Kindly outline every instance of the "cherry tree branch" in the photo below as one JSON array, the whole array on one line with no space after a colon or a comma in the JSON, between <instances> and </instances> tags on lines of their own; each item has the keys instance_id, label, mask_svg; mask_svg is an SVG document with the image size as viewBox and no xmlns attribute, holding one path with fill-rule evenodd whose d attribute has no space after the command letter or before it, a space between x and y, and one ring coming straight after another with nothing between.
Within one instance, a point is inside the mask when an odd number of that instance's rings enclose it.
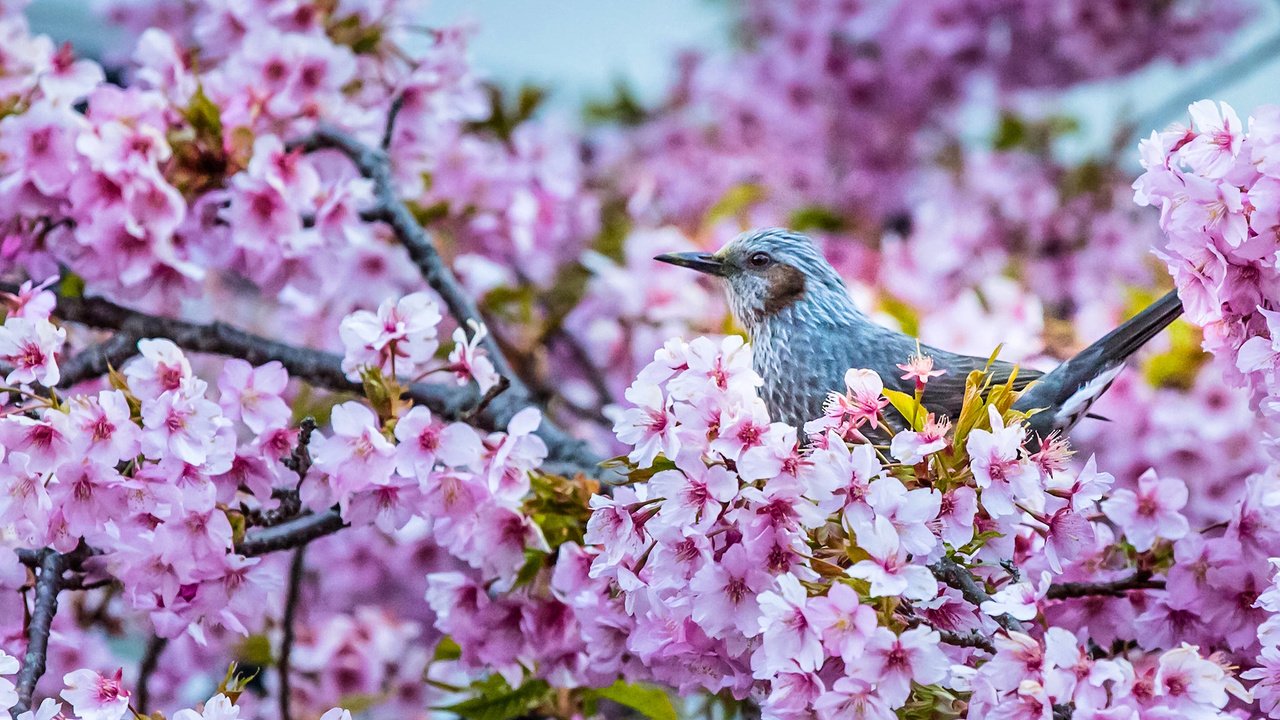
<instances>
[{"instance_id":1,"label":"cherry tree branch","mask_svg":"<svg viewBox=\"0 0 1280 720\"><path fill-rule=\"evenodd\" d=\"M185 350L240 358L257 365L272 361L279 361L291 376L317 386L340 392L363 393L361 384L348 379L341 366L341 357L334 353L286 344L253 334L221 322L199 323L148 314L121 306L102 298L58 296L56 314L61 319L103 329L120 331L137 338L167 338ZM586 444L545 419L536 432L547 445L549 453L548 471L571 475L579 473L598 478L605 474L598 466L600 459ZM407 386L407 396L446 420L460 421L481 402L481 395L474 386L461 387L441 384L414 383ZM511 389L494 398L476 422L490 429L503 428L518 411L533 405L523 385L508 373L502 373L512 384ZM0 283L0 292L17 292L17 285Z\"/></svg>"},{"instance_id":2,"label":"cherry tree branch","mask_svg":"<svg viewBox=\"0 0 1280 720\"><path fill-rule=\"evenodd\" d=\"M150 679L158 668L161 655L167 646L168 640L157 635L152 635L148 642L139 667L139 676L135 687L136 707L143 714L147 713L150 703L150 692L149 687Z\"/></svg>"},{"instance_id":3,"label":"cherry tree branch","mask_svg":"<svg viewBox=\"0 0 1280 720\"><path fill-rule=\"evenodd\" d=\"M966 600L980 608L984 602L991 600L991 596L982 588L969 570L950 558L945 557L929 566L935 577L949 586L959 590ZM1023 627L1018 620L1007 614L992 616L995 621L1008 631L1023 632Z\"/></svg>"},{"instance_id":4,"label":"cherry tree branch","mask_svg":"<svg viewBox=\"0 0 1280 720\"><path fill-rule=\"evenodd\" d=\"M419 224L411 211L397 196L390 157L384 149L365 144L350 134L329 126L321 126L312 133L290 144L290 148L300 148L307 152L329 149L342 153L353 163L362 175L374 183L374 205L361 216L375 218L387 224L406 250L427 284L439 295L453 319L462 327L470 320L482 322L480 310L440 255L426 230ZM481 342L498 374L508 379L511 387L490 405L489 412L498 427L504 426L516 412L536 404L528 387L515 373L497 342L495 333L490 333ZM556 458L592 470L586 473L598 477L601 473L596 466L599 461L585 444L544 419L539 432L550 448L555 447L562 457ZM393 115L388 118L389 127L396 119Z\"/></svg>"},{"instance_id":5,"label":"cherry tree branch","mask_svg":"<svg viewBox=\"0 0 1280 720\"><path fill-rule=\"evenodd\" d=\"M118 368L127 360L138 354L137 345L138 338L128 331L122 329L107 340L83 349L79 353L62 363L59 368L60 372L59 388L69 388L81 382L104 375L112 368Z\"/></svg>"},{"instance_id":6,"label":"cherry tree branch","mask_svg":"<svg viewBox=\"0 0 1280 720\"><path fill-rule=\"evenodd\" d=\"M52 622L57 610L62 580L61 575L67 564L67 557L51 549L39 550L38 576L36 580L34 604L27 630L28 642L22 665L16 680L18 700L12 711L15 716L29 710L36 684L45 671Z\"/></svg>"},{"instance_id":7,"label":"cherry tree branch","mask_svg":"<svg viewBox=\"0 0 1280 720\"><path fill-rule=\"evenodd\" d=\"M1106 582L1070 582L1051 585L1046 594L1047 599L1065 599L1092 596L1105 596L1120 597L1133 590L1165 589L1165 580L1152 579L1151 572L1139 571L1132 575L1118 580Z\"/></svg>"},{"instance_id":8,"label":"cherry tree branch","mask_svg":"<svg viewBox=\"0 0 1280 720\"><path fill-rule=\"evenodd\" d=\"M295 619L301 591L301 585L305 567L305 544L300 546L294 551L290 569L289 581L282 624L282 638L278 661L279 685L279 704L281 720L292 720L291 710L290 665L291 653L295 637Z\"/></svg>"},{"instance_id":9,"label":"cherry tree branch","mask_svg":"<svg viewBox=\"0 0 1280 720\"><path fill-rule=\"evenodd\" d=\"M973 630L966 633L961 633L953 631L938 630L941 642L954 646L981 649L993 655L997 652L992 640L977 630Z\"/></svg>"},{"instance_id":10,"label":"cherry tree branch","mask_svg":"<svg viewBox=\"0 0 1280 720\"><path fill-rule=\"evenodd\" d=\"M347 526L336 510L329 510L324 512L303 515L293 520L259 530L246 536L235 548L236 552L247 557L259 556L282 550L294 548L316 539L336 532Z\"/></svg>"}]
</instances>

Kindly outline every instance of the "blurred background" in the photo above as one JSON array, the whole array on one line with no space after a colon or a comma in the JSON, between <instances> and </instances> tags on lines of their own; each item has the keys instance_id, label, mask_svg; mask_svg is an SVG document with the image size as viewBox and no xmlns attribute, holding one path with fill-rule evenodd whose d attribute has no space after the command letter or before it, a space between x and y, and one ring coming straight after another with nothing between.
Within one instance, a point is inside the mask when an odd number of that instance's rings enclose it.
<instances>
[{"instance_id":1,"label":"blurred background","mask_svg":"<svg viewBox=\"0 0 1280 720\"><path fill-rule=\"evenodd\" d=\"M677 67L670 60L684 50L721 51L729 47L739 3L729 0L666 0L656 3L573 0L539 3L505 0L426 0L421 3L423 21L435 25L472 24L477 31L471 47L474 64L486 76L504 85L535 84L553 89L546 104L557 111L576 116L584 103L608 94L616 83L624 83L642 102L657 102L674 78ZM1063 151L1080 156L1107 147L1118 122L1139 118L1147 124L1172 122L1184 112L1189 90L1212 87L1214 97L1241 108L1280 100L1275 74L1280 67L1280 3L1261 2L1252 8L1249 21L1235 28L1219 52L1184 63L1157 61L1125 77L1092 82L1042 99L1080 120L1081 130L1063 145ZM129 33L103 24L90 3L79 0L34 0L27 10L34 30L72 43L81 51L95 57L109 56L113 49L129 46ZM970 111L981 121L982 102Z\"/></svg>"}]
</instances>

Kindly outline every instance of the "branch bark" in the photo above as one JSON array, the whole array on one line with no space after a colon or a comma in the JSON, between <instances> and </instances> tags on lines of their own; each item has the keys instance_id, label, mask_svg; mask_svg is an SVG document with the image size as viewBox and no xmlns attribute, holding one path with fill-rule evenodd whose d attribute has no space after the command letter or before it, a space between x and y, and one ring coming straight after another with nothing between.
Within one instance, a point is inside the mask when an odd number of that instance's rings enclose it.
<instances>
[{"instance_id":1,"label":"branch bark","mask_svg":"<svg viewBox=\"0 0 1280 720\"><path fill-rule=\"evenodd\" d=\"M1149 572L1139 571L1128 577L1108 582L1076 582L1060 583L1050 586L1046 594L1047 599L1066 599L1093 596L1104 596L1121 597L1131 591L1140 590L1165 589L1165 581L1152 578Z\"/></svg>"},{"instance_id":2,"label":"branch bark","mask_svg":"<svg viewBox=\"0 0 1280 720\"><path fill-rule=\"evenodd\" d=\"M150 679L158 668L160 658L169 640L154 634L148 642L145 652L140 664L138 681L135 690L136 706L140 713L146 715L150 706L150 691L149 687Z\"/></svg>"},{"instance_id":3,"label":"branch bark","mask_svg":"<svg viewBox=\"0 0 1280 720\"><path fill-rule=\"evenodd\" d=\"M221 322L199 323L148 314L121 306L102 298L58 296L55 313L61 319L103 329L117 330L135 338L167 338L185 350L240 358L257 365L272 361L279 361L293 377L330 390L362 394L363 386L348 379L341 368L341 357L334 353L286 344L253 334ZM598 465L601 460L587 445L544 418L537 432L547 445L550 459L557 472L580 473L599 478L606 474ZM415 382L407 387L407 396L446 420L461 420L482 400L477 388ZM532 405L522 384L505 372L513 387L495 398L475 421L488 429L504 428L516 412ZM17 292L17 286L0 282L0 291ZM107 356L85 359L86 364L100 363Z\"/></svg>"},{"instance_id":4,"label":"branch bark","mask_svg":"<svg viewBox=\"0 0 1280 720\"><path fill-rule=\"evenodd\" d=\"M374 183L374 205L361 216L378 219L387 224L406 249L425 281L441 298L450 314L459 325L465 327L468 320L483 321L479 309L436 249L429 235L396 193L390 157L385 150L362 142L350 134L329 126L322 127L289 145L309 152L330 149L345 155L365 178ZM497 342L495 333L491 333L480 343L488 353L497 373L510 381L510 388L491 403L487 412L499 427L504 427L515 413L536 403L528 387L514 372ZM597 466L600 460L583 442L572 437L544 418L539 434L555 452L558 460L591 469L586 474L599 477L602 473ZM394 123L395 115L388 117L388 126Z\"/></svg>"},{"instance_id":5,"label":"branch bark","mask_svg":"<svg viewBox=\"0 0 1280 720\"><path fill-rule=\"evenodd\" d=\"M292 720L291 709L290 666L291 652L295 637L294 626L300 596L302 580L305 568L305 544L299 546L294 552L291 563L288 588L282 623L282 638L278 661L279 683L279 704L281 720Z\"/></svg>"},{"instance_id":6,"label":"branch bark","mask_svg":"<svg viewBox=\"0 0 1280 720\"><path fill-rule=\"evenodd\" d=\"M945 557L929 566L935 577L950 586L960 591L966 600L980 608L983 603L991 599L990 595L982 588L969 570L953 560ZM992 617L1000 625L1007 630L1020 632L1024 631L1022 624L1015 618L1006 614Z\"/></svg>"},{"instance_id":7,"label":"branch bark","mask_svg":"<svg viewBox=\"0 0 1280 720\"><path fill-rule=\"evenodd\" d=\"M50 549L40 550L39 571L36 581L34 605L27 631L28 644L16 682L18 701L11 713L16 716L30 709L36 684L45 671L52 622L58 607L58 595L61 589L61 576L67 562L66 556Z\"/></svg>"}]
</instances>

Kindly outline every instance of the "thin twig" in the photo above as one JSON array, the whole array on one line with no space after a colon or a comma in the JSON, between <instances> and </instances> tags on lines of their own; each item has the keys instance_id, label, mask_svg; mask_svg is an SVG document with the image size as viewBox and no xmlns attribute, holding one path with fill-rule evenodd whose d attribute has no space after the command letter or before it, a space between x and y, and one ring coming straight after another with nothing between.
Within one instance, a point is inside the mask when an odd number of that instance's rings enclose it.
<instances>
[{"instance_id":1,"label":"thin twig","mask_svg":"<svg viewBox=\"0 0 1280 720\"><path fill-rule=\"evenodd\" d=\"M295 637L295 620L300 594L301 585L305 567L305 543L294 551L291 565L282 625L282 638L278 661L279 683L279 704L281 720L292 720L291 710L290 667L291 652Z\"/></svg>"},{"instance_id":2,"label":"thin twig","mask_svg":"<svg viewBox=\"0 0 1280 720\"><path fill-rule=\"evenodd\" d=\"M138 679L135 689L136 707L141 715L145 716L150 706L150 692L149 685L151 678L158 668L160 657L167 646L168 640L157 635L152 635L148 642L142 659L140 663Z\"/></svg>"},{"instance_id":3,"label":"thin twig","mask_svg":"<svg viewBox=\"0 0 1280 720\"><path fill-rule=\"evenodd\" d=\"M966 600L980 608L984 602L991 600L991 596L979 585L970 571L952 559L945 557L929 566L935 577L951 587L959 590ZM995 621L1007 630L1022 632L1024 627L1015 617L1005 614L992 617Z\"/></svg>"},{"instance_id":4,"label":"thin twig","mask_svg":"<svg viewBox=\"0 0 1280 720\"><path fill-rule=\"evenodd\" d=\"M496 398L510 387L510 382L506 376L499 376L497 382L489 388L473 408L463 415L461 421L470 423L480 416Z\"/></svg>"},{"instance_id":5,"label":"thin twig","mask_svg":"<svg viewBox=\"0 0 1280 720\"><path fill-rule=\"evenodd\" d=\"M61 577L66 561L63 555L50 549L40 551L39 573L36 580L34 605L27 628L28 643L22 666L17 677L16 686L18 701L11 713L16 716L30 709L35 686L45 671L52 623L58 607L58 595L61 588Z\"/></svg>"},{"instance_id":6,"label":"thin twig","mask_svg":"<svg viewBox=\"0 0 1280 720\"><path fill-rule=\"evenodd\" d=\"M954 646L981 649L993 655L997 652L991 639L976 629L965 633L946 630L935 627L919 616L913 616L906 619L908 626L912 628L922 626L932 629L939 633L941 642Z\"/></svg>"},{"instance_id":7,"label":"thin twig","mask_svg":"<svg viewBox=\"0 0 1280 720\"><path fill-rule=\"evenodd\" d=\"M1165 589L1165 580L1153 579L1150 572L1138 571L1128 577L1108 582L1070 582L1051 585L1046 594L1047 599L1065 599L1092 596L1104 596L1121 597L1131 591L1140 590Z\"/></svg>"},{"instance_id":8,"label":"thin twig","mask_svg":"<svg viewBox=\"0 0 1280 720\"><path fill-rule=\"evenodd\" d=\"M395 124L399 115L403 108L405 100L403 93L398 93L392 101L388 110L380 146L384 152L388 151L394 139Z\"/></svg>"}]
</instances>

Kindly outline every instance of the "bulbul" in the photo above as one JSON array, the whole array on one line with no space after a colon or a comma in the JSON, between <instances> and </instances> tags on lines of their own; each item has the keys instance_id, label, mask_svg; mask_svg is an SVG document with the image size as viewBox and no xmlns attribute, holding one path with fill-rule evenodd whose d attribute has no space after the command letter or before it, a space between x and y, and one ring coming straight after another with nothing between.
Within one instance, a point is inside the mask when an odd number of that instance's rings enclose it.
<instances>
[{"instance_id":1,"label":"bulbul","mask_svg":"<svg viewBox=\"0 0 1280 720\"><path fill-rule=\"evenodd\" d=\"M917 339L877 324L856 308L841 277L806 236L783 229L772 228L743 233L716 253L675 253L656 256L656 260L696 270L723 279L732 313L749 335L753 347L754 367L764 380L762 396L774 418L800 427L807 421L821 416L830 391L843 392L845 371L853 367L877 371L886 387L913 394L916 383L902 379L898 366L920 351L933 358L935 368L947 372L928 381L921 400L929 411L955 419L960 413L968 373L985 368L989 358L968 356L918 344ZM1023 391L1013 408L1035 412L1026 423L1039 438L1071 429L1118 375L1129 357L1182 313L1182 304L1173 291L1048 373L1019 367L1014 386ZM994 383L1006 382L1016 366L998 360L989 367ZM900 427L903 420L894 413L887 419Z\"/></svg>"}]
</instances>

